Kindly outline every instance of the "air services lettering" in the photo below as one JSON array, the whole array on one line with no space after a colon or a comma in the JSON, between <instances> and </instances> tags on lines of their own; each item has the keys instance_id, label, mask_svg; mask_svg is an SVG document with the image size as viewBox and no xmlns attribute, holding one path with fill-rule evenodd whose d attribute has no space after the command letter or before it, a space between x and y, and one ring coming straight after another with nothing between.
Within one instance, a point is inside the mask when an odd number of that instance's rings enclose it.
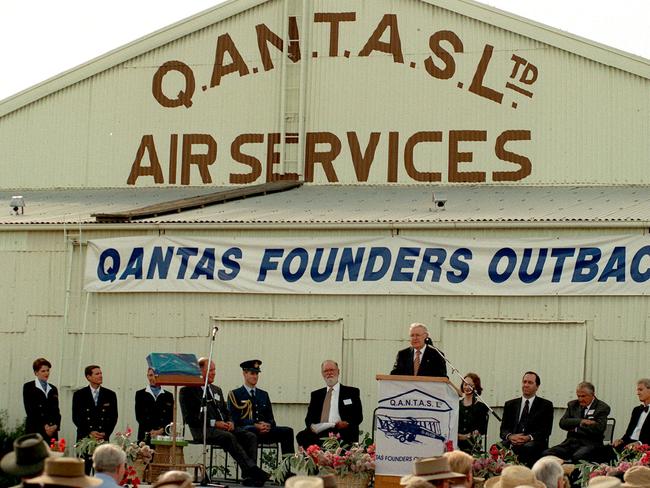
<instances>
[{"instance_id":1,"label":"air services lettering","mask_svg":"<svg viewBox=\"0 0 650 488\"><path fill-rule=\"evenodd\" d=\"M532 138L530 130L511 129L495 134L485 130L458 129L446 131L436 130L424 130L405 135L396 131L371 133L365 137L354 131L338 135L331 132L306 132L304 144L304 181L312 182L321 175L330 183L340 182L336 169L343 164L352 164L356 182L367 182L372 173L379 181L398 182L400 173L405 173L409 181L424 182L472 183L518 181L531 174L532 162L525 154L525 146ZM298 180L298 173L279 173L281 133L251 133L237 135L229 145L229 150L218 150L222 146L212 134L171 134L162 140L151 134L142 136L126 183L134 186L140 178L152 178L156 184L168 183L185 185L196 184L192 177L199 176L202 184L212 184L211 170L224 163L230 169L228 177L231 184L245 184L283 180ZM418 160L415 149L431 144L438 145L441 160L434 161L435 171L425 171L421 165L430 163L428 159ZM489 161L475 161L474 151L485 145L490 148L493 158ZM479 162L493 166L494 170L489 172L473 169L471 164ZM299 144L298 134L287 134L285 144ZM384 153L377 152L381 142ZM159 146L167 149L165 154Z\"/></svg>"}]
</instances>

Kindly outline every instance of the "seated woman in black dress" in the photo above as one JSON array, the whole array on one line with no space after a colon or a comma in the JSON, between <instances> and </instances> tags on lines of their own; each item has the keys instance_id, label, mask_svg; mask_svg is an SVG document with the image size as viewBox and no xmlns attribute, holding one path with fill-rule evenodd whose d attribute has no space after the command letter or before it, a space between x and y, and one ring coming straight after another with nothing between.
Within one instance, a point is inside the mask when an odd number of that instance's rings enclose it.
<instances>
[{"instance_id":1,"label":"seated woman in black dress","mask_svg":"<svg viewBox=\"0 0 650 488\"><path fill-rule=\"evenodd\" d=\"M488 414L488 407L477 399L475 393L481 394L483 390L479 376L474 373L469 373L465 376L461 386L464 396L460 399L459 408L458 448L470 454L475 450L474 446L478 441L479 445L475 448L482 448L479 436L483 436L487 434Z\"/></svg>"},{"instance_id":2,"label":"seated woman in black dress","mask_svg":"<svg viewBox=\"0 0 650 488\"><path fill-rule=\"evenodd\" d=\"M48 382L51 367L51 363L46 358L37 358L33 363L33 368L35 379L24 384L23 389L23 398L26 415L26 433L39 433L49 445L52 439L58 439L58 432L60 428L61 415L59 408L59 404L58 391L56 387Z\"/></svg>"}]
</instances>

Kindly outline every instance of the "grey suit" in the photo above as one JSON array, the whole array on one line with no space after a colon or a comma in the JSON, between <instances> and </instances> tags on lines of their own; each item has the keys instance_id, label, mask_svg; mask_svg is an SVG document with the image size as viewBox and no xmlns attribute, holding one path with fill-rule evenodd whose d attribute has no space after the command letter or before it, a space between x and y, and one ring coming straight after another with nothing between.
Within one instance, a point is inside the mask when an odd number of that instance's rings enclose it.
<instances>
[{"instance_id":1,"label":"grey suit","mask_svg":"<svg viewBox=\"0 0 650 488\"><path fill-rule=\"evenodd\" d=\"M575 463L581 460L589 460L598 454L598 450L603 446L604 433L610 408L606 403L595 397L589 409L585 415L577 399L568 403L567 409L559 424L562 429L568 431L567 438L560 444L545 451L544 455L554 455L566 460L570 460ZM595 420L596 424L586 426L580 424L583 419Z\"/></svg>"}]
</instances>

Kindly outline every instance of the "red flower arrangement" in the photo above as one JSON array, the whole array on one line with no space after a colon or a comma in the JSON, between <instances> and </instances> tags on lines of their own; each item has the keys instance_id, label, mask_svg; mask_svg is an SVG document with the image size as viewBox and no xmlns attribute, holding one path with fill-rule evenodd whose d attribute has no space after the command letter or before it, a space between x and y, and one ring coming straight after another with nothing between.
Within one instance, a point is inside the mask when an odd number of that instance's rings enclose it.
<instances>
[{"instance_id":1,"label":"red flower arrangement","mask_svg":"<svg viewBox=\"0 0 650 488\"><path fill-rule=\"evenodd\" d=\"M50 444L50 450L54 452L58 452L63 453L65 452L66 442L64 438L58 440L54 438L52 438Z\"/></svg>"}]
</instances>

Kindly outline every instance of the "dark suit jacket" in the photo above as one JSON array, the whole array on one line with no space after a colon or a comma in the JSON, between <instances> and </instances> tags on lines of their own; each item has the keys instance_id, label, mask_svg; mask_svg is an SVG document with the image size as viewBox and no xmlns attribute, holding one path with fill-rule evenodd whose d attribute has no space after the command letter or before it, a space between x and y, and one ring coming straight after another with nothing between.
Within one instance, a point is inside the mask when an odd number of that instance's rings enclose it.
<instances>
[{"instance_id":1,"label":"dark suit jacket","mask_svg":"<svg viewBox=\"0 0 650 488\"><path fill-rule=\"evenodd\" d=\"M572 439L579 440L583 445L592 446L597 446L602 445L607 419L610 412L610 408L606 403L595 398L590 409L595 412L587 417L598 422L592 426L581 426L580 423L583 418L582 413L582 407L580 407L578 400L574 400L568 403L566 412L561 419L559 424L562 429L568 431L567 439Z\"/></svg>"},{"instance_id":2,"label":"dark suit jacket","mask_svg":"<svg viewBox=\"0 0 650 488\"><path fill-rule=\"evenodd\" d=\"M203 394L203 388L199 386L192 387L188 386L181 388L179 394L179 400L184 421L185 424L189 425L195 440L199 440L195 434L202 432L203 426L203 416L201 412L201 402ZM231 421L231 416L221 389L215 385L209 385L212 395L208 395L207 410L208 428L210 419L217 421Z\"/></svg>"},{"instance_id":3,"label":"dark suit jacket","mask_svg":"<svg viewBox=\"0 0 650 488\"><path fill-rule=\"evenodd\" d=\"M77 440L81 440L89 435L91 431L103 432L106 437L107 442L117 423L118 415L118 407L116 394L111 390L104 387L100 387L97 405L95 405L89 385L74 392L72 402L72 416L73 422L77 428Z\"/></svg>"},{"instance_id":4,"label":"dark suit jacket","mask_svg":"<svg viewBox=\"0 0 650 488\"><path fill-rule=\"evenodd\" d=\"M445 360L435 349L427 345L424 353L422 356L417 376L447 377L447 372ZM393 368L390 375L413 375L414 371L413 364L413 348L409 347L398 352Z\"/></svg>"},{"instance_id":5,"label":"dark suit jacket","mask_svg":"<svg viewBox=\"0 0 650 488\"><path fill-rule=\"evenodd\" d=\"M139 442L145 440L146 434L152 430L157 430L165 427L172 422L173 416L174 397L172 393L162 390L157 398L146 388L136 391L135 397L135 411L136 419L139 425L137 438Z\"/></svg>"},{"instance_id":6,"label":"dark suit jacket","mask_svg":"<svg viewBox=\"0 0 650 488\"><path fill-rule=\"evenodd\" d=\"M360 392L358 388L340 385L338 407L341 420L349 423L349 427L339 431L343 441L347 443L357 442L359 438L359 426L363 419L363 415L362 406L360 398ZM311 392L310 402L305 420L306 426L309 430L311 425L320 423L320 419L324 401L328 389L325 387Z\"/></svg>"},{"instance_id":7,"label":"dark suit jacket","mask_svg":"<svg viewBox=\"0 0 650 488\"><path fill-rule=\"evenodd\" d=\"M270 398L267 392L255 387L255 400L253 401L246 388L243 386L229 392L228 399L228 408L236 427L243 428L247 430L255 430L254 423L261 421L269 423L272 427L276 427Z\"/></svg>"},{"instance_id":8,"label":"dark suit jacket","mask_svg":"<svg viewBox=\"0 0 650 488\"><path fill-rule=\"evenodd\" d=\"M39 433L49 445L51 437L46 434L44 427L47 424L57 425L60 429L61 416L59 406L59 401L58 390L54 385L50 385L51 389L47 395L39 388L34 380L24 384L23 389L23 400L26 413L26 420L25 433ZM57 432L52 437L57 438Z\"/></svg>"},{"instance_id":9,"label":"dark suit jacket","mask_svg":"<svg viewBox=\"0 0 650 488\"><path fill-rule=\"evenodd\" d=\"M631 436L638 422L640 416L643 410L643 406L639 405L633 409L630 420L624 435L622 439L625 445L634 442ZM649 414L643 424L640 433L638 440L643 444L650 444L650 414Z\"/></svg>"},{"instance_id":10,"label":"dark suit jacket","mask_svg":"<svg viewBox=\"0 0 650 488\"><path fill-rule=\"evenodd\" d=\"M552 402L543 398L536 396L530 408L527 424L522 433L517 428L522 402L521 397L507 401L504 406L503 414L500 431L500 438L505 441L510 434L524 434L532 436L534 441L544 446L544 448L548 447L548 441L552 431L554 411Z\"/></svg>"}]
</instances>

